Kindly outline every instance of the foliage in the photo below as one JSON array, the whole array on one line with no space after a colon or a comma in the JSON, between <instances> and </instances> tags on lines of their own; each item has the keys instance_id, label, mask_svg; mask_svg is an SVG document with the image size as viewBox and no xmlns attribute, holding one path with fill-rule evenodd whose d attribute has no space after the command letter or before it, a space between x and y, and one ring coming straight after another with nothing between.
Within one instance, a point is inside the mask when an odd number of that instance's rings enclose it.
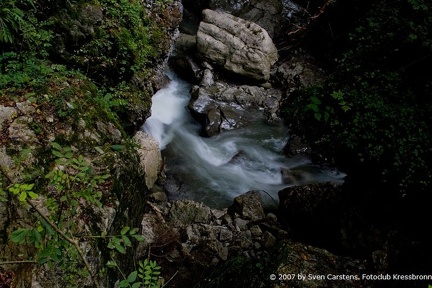
<instances>
[{"instance_id":1,"label":"foliage","mask_svg":"<svg viewBox=\"0 0 432 288\"><path fill-rule=\"evenodd\" d=\"M28 244L37 249L35 259L38 264L44 264L51 268L59 269L64 275L64 279L68 285L77 285L84 278L89 277L91 272L79 242L83 239L108 239L107 247L112 251L111 256L113 260L116 253L127 254L126 249L132 246L132 241L144 241L143 235L138 234L138 228L122 227L119 235L109 235L104 230L99 236L89 235L83 235L76 223L81 217L85 217L86 206L101 206L101 197L104 190L103 186L111 175L95 171L90 164L82 155L78 155L69 147L64 147L56 142L52 142L52 155L56 158L55 165L46 176L49 186L49 194L43 197L33 191L36 185L32 184L16 183L7 187L7 191L17 198L22 204L31 206L38 219L35 225L29 228L19 228L11 233L10 240L19 245ZM140 268L132 273L122 281L119 287L160 287L159 268L155 261L145 261L139 263ZM42 200L48 212L44 212L33 203L35 199ZM108 267L118 267L114 261L107 262ZM6 202L5 193L1 185L0 195ZM73 263L79 263L81 259L85 265L69 265ZM98 280L94 280L97 286Z\"/></svg>"},{"instance_id":2,"label":"foliage","mask_svg":"<svg viewBox=\"0 0 432 288\"><path fill-rule=\"evenodd\" d=\"M164 29L149 19L144 5L138 0L100 0L93 3L73 5L62 11L63 19L55 18L58 26L63 27L61 33L63 42L62 46L67 51L62 56L69 64L82 70L97 82L105 85L114 86L123 81L129 81L136 72L146 69L147 65L162 52L156 44L160 41L165 34ZM92 26L92 33L71 30L70 26L78 20L84 22L89 21L81 15L86 8L91 5L96 9L103 7L103 17L97 24ZM69 37L70 34L79 36ZM68 15L77 15L72 18Z\"/></svg>"},{"instance_id":3,"label":"foliage","mask_svg":"<svg viewBox=\"0 0 432 288\"><path fill-rule=\"evenodd\" d=\"M119 113L128 114L124 107L143 106L145 91L137 91L131 80L135 75L148 75L148 66L167 50L160 49L168 40L166 28L154 19L161 19L157 15L172 0L158 0L149 12L140 0L0 0L0 99L8 101L9 105L27 100L36 108L32 116L33 122L28 125L36 134L41 143L47 143L47 139L63 129L66 121L74 128L78 121L84 120L86 127L93 126L96 121L109 122L119 127ZM98 235L84 235L82 231L78 231L77 221L85 221L94 216L91 211L102 206L103 195L111 188L110 175L93 164L97 159L88 159L74 148L62 145L67 140L58 138L51 146L51 155L44 160L44 169L50 169L47 174L42 168L36 179L26 170L23 182L5 186L0 183L0 201L16 201L33 212L37 219L30 227L21 227L10 235L12 243L26 244L37 252L34 260L41 264L57 269L67 283L74 286L77 281L91 277L80 245L87 239L96 239L107 244L113 253L127 254L134 241L143 241L136 229L125 227L116 235L107 235L105 231ZM95 147L102 156L105 149L116 151L124 150L125 146L110 142L106 147ZM24 149L14 157L16 162L21 162L20 157L24 157ZM44 207L44 213L38 213L38 207ZM47 165L55 158L53 168ZM45 119L45 111L52 117ZM155 13L151 19L148 13Z\"/></svg>"},{"instance_id":4,"label":"foliage","mask_svg":"<svg viewBox=\"0 0 432 288\"><path fill-rule=\"evenodd\" d=\"M160 277L160 271L161 267L157 265L156 261L146 259L143 261L138 261L138 269L132 272L123 280L119 282L118 287L121 288L128 288L126 287L135 288L141 288L139 287L148 288L159 288L163 286L163 278ZM114 268L114 267L120 269L115 261L110 261L107 266Z\"/></svg>"},{"instance_id":5,"label":"foliage","mask_svg":"<svg viewBox=\"0 0 432 288\"><path fill-rule=\"evenodd\" d=\"M125 226L127 227L123 227L120 233L120 237L112 236L109 242L107 247L110 249L114 249L118 251L120 253L125 254L126 252L126 247L131 247L132 245L130 238L131 237L137 240L138 241L143 241L144 239L142 235L137 234L138 230L137 228L131 229L132 228ZM104 236L104 234L101 235Z\"/></svg>"},{"instance_id":6,"label":"foliage","mask_svg":"<svg viewBox=\"0 0 432 288\"><path fill-rule=\"evenodd\" d=\"M14 39L14 34L18 32L24 21L23 16L24 18L24 12L16 6L15 1L2 1L0 4L0 42L13 43Z\"/></svg>"},{"instance_id":7,"label":"foliage","mask_svg":"<svg viewBox=\"0 0 432 288\"><path fill-rule=\"evenodd\" d=\"M428 68L431 58L432 30L432 8L424 1L405 0L392 2L380 1L372 3L367 13L356 20L352 30L346 35L345 50L335 56L335 64L332 75L323 85L306 89L291 97L292 106L285 106L285 118L293 117L292 124L297 133L302 134L322 152L331 156L348 171L361 172L356 167L364 167L363 171L382 183L387 183L403 195L426 191L432 182L432 172L428 159L432 159L432 130L430 118L432 110L431 91L432 78L420 72Z\"/></svg>"}]
</instances>

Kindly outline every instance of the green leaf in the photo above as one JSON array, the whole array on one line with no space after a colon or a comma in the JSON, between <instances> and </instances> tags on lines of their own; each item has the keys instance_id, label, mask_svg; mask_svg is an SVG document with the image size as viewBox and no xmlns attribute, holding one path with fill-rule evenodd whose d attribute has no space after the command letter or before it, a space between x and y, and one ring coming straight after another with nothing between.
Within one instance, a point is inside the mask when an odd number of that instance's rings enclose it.
<instances>
[{"instance_id":1,"label":"green leaf","mask_svg":"<svg viewBox=\"0 0 432 288\"><path fill-rule=\"evenodd\" d=\"M134 228L130 230L129 234L132 235L136 234L138 232L138 228Z\"/></svg>"},{"instance_id":2,"label":"green leaf","mask_svg":"<svg viewBox=\"0 0 432 288\"><path fill-rule=\"evenodd\" d=\"M122 245L118 244L117 245L113 244L115 245L115 249L119 252L123 254L126 254L126 250L125 249Z\"/></svg>"},{"instance_id":3,"label":"green leaf","mask_svg":"<svg viewBox=\"0 0 432 288\"><path fill-rule=\"evenodd\" d=\"M144 241L145 237L144 239L144 236L140 235L131 235L132 237L136 239L136 240L140 242L143 241Z\"/></svg>"},{"instance_id":4,"label":"green leaf","mask_svg":"<svg viewBox=\"0 0 432 288\"><path fill-rule=\"evenodd\" d=\"M128 281L127 280L123 280L119 283L118 287L121 288L129 287L130 286Z\"/></svg>"},{"instance_id":5,"label":"green leaf","mask_svg":"<svg viewBox=\"0 0 432 288\"><path fill-rule=\"evenodd\" d=\"M24 229L20 228L11 233L10 240L15 243L19 244L23 244L25 242L25 238L29 235L30 231L28 229Z\"/></svg>"},{"instance_id":6,"label":"green leaf","mask_svg":"<svg viewBox=\"0 0 432 288\"><path fill-rule=\"evenodd\" d=\"M23 184L22 187L24 190L29 191L33 189L34 185L35 184Z\"/></svg>"},{"instance_id":7,"label":"green leaf","mask_svg":"<svg viewBox=\"0 0 432 288\"><path fill-rule=\"evenodd\" d=\"M35 193L30 191L29 193L28 191L28 195L29 195L31 199L35 199L39 197L39 195Z\"/></svg>"},{"instance_id":8,"label":"green leaf","mask_svg":"<svg viewBox=\"0 0 432 288\"><path fill-rule=\"evenodd\" d=\"M134 272L131 272L127 278L127 281L130 283L136 282L135 281L137 277L138 272L136 271L132 271Z\"/></svg>"},{"instance_id":9,"label":"green leaf","mask_svg":"<svg viewBox=\"0 0 432 288\"><path fill-rule=\"evenodd\" d=\"M51 225L48 224L45 220L41 219L41 222L42 224L45 228L47 234L50 235L54 235L55 233L55 232L51 226Z\"/></svg>"},{"instance_id":10,"label":"green leaf","mask_svg":"<svg viewBox=\"0 0 432 288\"><path fill-rule=\"evenodd\" d=\"M122 234L120 235L126 235L126 234L130 229L130 227L126 226L124 227L123 227L120 233Z\"/></svg>"},{"instance_id":11,"label":"green leaf","mask_svg":"<svg viewBox=\"0 0 432 288\"><path fill-rule=\"evenodd\" d=\"M137 282L133 284L132 287L133 288L140 288L143 283L141 282Z\"/></svg>"},{"instance_id":12,"label":"green leaf","mask_svg":"<svg viewBox=\"0 0 432 288\"><path fill-rule=\"evenodd\" d=\"M106 265L108 266L106 267L113 268L117 267L117 265L115 261L110 261L112 260L108 261Z\"/></svg>"},{"instance_id":13,"label":"green leaf","mask_svg":"<svg viewBox=\"0 0 432 288\"><path fill-rule=\"evenodd\" d=\"M126 147L123 145L117 144L119 145L111 145L111 149L115 151L121 151Z\"/></svg>"},{"instance_id":14,"label":"green leaf","mask_svg":"<svg viewBox=\"0 0 432 288\"><path fill-rule=\"evenodd\" d=\"M38 230L37 229L33 229L32 232L33 236L35 240L36 245L37 244L42 242L42 236Z\"/></svg>"},{"instance_id":15,"label":"green leaf","mask_svg":"<svg viewBox=\"0 0 432 288\"><path fill-rule=\"evenodd\" d=\"M63 149L62 148L60 144L56 142L52 142L51 145L54 149L59 150Z\"/></svg>"},{"instance_id":16,"label":"green leaf","mask_svg":"<svg viewBox=\"0 0 432 288\"><path fill-rule=\"evenodd\" d=\"M26 201L27 197L27 192L23 191L19 196L19 201L24 202Z\"/></svg>"},{"instance_id":17,"label":"green leaf","mask_svg":"<svg viewBox=\"0 0 432 288\"><path fill-rule=\"evenodd\" d=\"M63 154L58 151L54 150L52 150L52 154L57 157L59 158L63 158L65 156Z\"/></svg>"},{"instance_id":18,"label":"green leaf","mask_svg":"<svg viewBox=\"0 0 432 288\"><path fill-rule=\"evenodd\" d=\"M314 96L313 95L310 99L312 103L316 104L320 104L321 102L321 101L318 97Z\"/></svg>"},{"instance_id":19,"label":"green leaf","mask_svg":"<svg viewBox=\"0 0 432 288\"><path fill-rule=\"evenodd\" d=\"M70 159L73 157L73 152L71 151L67 152L64 154L64 156L65 158Z\"/></svg>"},{"instance_id":20,"label":"green leaf","mask_svg":"<svg viewBox=\"0 0 432 288\"><path fill-rule=\"evenodd\" d=\"M132 244L130 240L127 236L123 235L122 238L125 246L128 247L132 246Z\"/></svg>"}]
</instances>

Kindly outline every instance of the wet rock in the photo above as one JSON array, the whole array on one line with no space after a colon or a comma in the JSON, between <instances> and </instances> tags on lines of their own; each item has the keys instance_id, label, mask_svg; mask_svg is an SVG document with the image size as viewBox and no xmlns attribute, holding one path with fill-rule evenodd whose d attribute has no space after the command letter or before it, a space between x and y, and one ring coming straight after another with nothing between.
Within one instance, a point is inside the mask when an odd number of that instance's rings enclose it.
<instances>
[{"instance_id":1,"label":"wet rock","mask_svg":"<svg viewBox=\"0 0 432 288\"><path fill-rule=\"evenodd\" d=\"M262 112L257 112L259 108L263 108L265 117L270 123L279 120L278 116L281 97L281 91L276 89L265 89L261 87L244 85L238 86L232 86L217 81L214 85L206 87L194 86L191 91L192 98L188 106L193 117L203 125L206 136L213 136L225 130L230 130L241 127Z\"/></svg>"},{"instance_id":2,"label":"wet rock","mask_svg":"<svg viewBox=\"0 0 432 288\"><path fill-rule=\"evenodd\" d=\"M197 48L202 58L231 72L253 79L267 81L270 77L270 67L278 60L278 54L276 48L268 34L263 28L256 24L233 16L227 13L205 9L203 12L203 20L200 24L197 36Z\"/></svg>"},{"instance_id":3,"label":"wet rock","mask_svg":"<svg viewBox=\"0 0 432 288\"><path fill-rule=\"evenodd\" d=\"M178 37L177 37L174 45L173 56L180 56L191 53L196 47L196 35L191 35L183 33L179 33Z\"/></svg>"},{"instance_id":4,"label":"wet rock","mask_svg":"<svg viewBox=\"0 0 432 288\"><path fill-rule=\"evenodd\" d=\"M234 202L230 209L234 212L238 214L244 219L251 220L252 222L257 221L263 220L265 218L265 214L263 209L262 204L261 196L258 191L250 191L245 194L239 196L234 199Z\"/></svg>"},{"instance_id":5,"label":"wet rock","mask_svg":"<svg viewBox=\"0 0 432 288\"><path fill-rule=\"evenodd\" d=\"M287 184L296 184L303 179L303 175L302 175L301 171L297 171L292 169L287 169L289 168L282 167L281 170L282 183Z\"/></svg>"},{"instance_id":6,"label":"wet rock","mask_svg":"<svg viewBox=\"0 0 432 288\"><path fill-rule=\"evenodd\" d=\"M181 55L183 56L176 56L170 57L169 63L173 70L177 72L180 77L192 83L198 83L200 80L201 68L197 62L190 56L186 55Z\"/></svg>"},{"instance_id":7,"label":"wet rock","mask_svg":"<svg viewBox=\"0 0 432 288\"><path fill-rule=\"evenodd\" d=\"M303 142L301 138L294 134L289 137L287 144L286 144L284 148L284 151L287 156L295 156L301 154L310 154L311 150L310 146Z\"/></svg>"},{"instance_id":8,"label":"wet rock","mask_svg":"<svg viewBox=\"0 0 432 288\"><path fill-rule=\"evenodd\" d=\"M168 201L166 193L162 192L153 192L149 197L155 202L160 203L164 203Z\"/></svg>"},{"instance_id":9,"label":"wet rock","mask_svg":"<svg viewBox=\"0 0 432 288\"><path fill-rule=\"evenodd\" d=\"M205 69L203 73L203 76L200 83L200 86L207 87L214 85L214 76L211 70L209 69Z\"/></svg>"}]
</instances>

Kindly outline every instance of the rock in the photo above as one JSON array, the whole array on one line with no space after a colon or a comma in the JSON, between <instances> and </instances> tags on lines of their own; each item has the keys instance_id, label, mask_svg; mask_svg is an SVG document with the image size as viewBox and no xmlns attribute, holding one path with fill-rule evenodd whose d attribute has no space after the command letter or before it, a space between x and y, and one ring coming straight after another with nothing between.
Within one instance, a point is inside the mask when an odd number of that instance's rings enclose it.
<instances>
[{"instance_id":1,"label":"rock","mask_svg":"<svg viewBox=\"0 0 432 288\"><path fill-rule=\"evenodd\" d=\"M301 172L283 167L282 166L281 171L282 183L287 184L296 184L303 179L303 176Z\"/></svg>"},{"instance_id":2,"label":"rock","mask_svg":"<svg viewBox=\"0 0 432 288\"><path fill-rule=\"evenodd\" d=\"M319 68L310 62L312 61L304 56L300 56L296 55L298 56L293 57L279 66L276 71L275 76L288 90L290 92L297 89L310 87L321 82L324 78L323 71L319 69Z\"/></svg>"},{"instance_id":3,"label":"rock","mask_svg":"<svg viewBox=\"0 0 432 288\"><path fill-rule=\"evenodd\" d=\"M19 176L20 178L20 173L15 165L13 160L7 153L6 147L4 146L0 146L0 168L2 172L7 174L6 176L11 179L13 180L20 181Z\"/></svg>"},{"instance_id":4,"label":"rock","mask_svg":"<svg viewBox=\"0 0 432 288\"><path fill-rule=\"evenodd\" d=\"M252 251L235 257L230 257L227 262L223 263L217 267L212 269L211 274L203 281L193 287L200 288L205 288L228 287L232 288L255 287L269 287L273 288L290 287L315 288L320 287L333 287L337 288L356 287L361 287L360 275L367 272L365 265L362 261L348 257L342 257L331 253L326 250L296 242L285 241L276 244L273 248L267 248L261 255L257 266L257 260L250 257ZM290 276L294 275L295 277L279 281L279 280L270 279L269 274ZM323 279L299 279L297 275L323 275ZM327 275L345 275L349 279L341 280L327 278ZM254 246L255 249L260 245Z\"/></svg>"},{"instance_id":5,"label":"rock","mask_svg":"<svg viewBox=\"0 0 432 288\"><path fill-rule=\"evenodd\" d=\"M13 118L16 117L17 113L16 109L12 107L8 107L6 106L0 105L0 130L3 130L3 126L5 121L8 121L6 122L12 121Z\"/></svg>"},{"instance_id":6,"label":"rock","mask_svg":"<svg viewBox=\"0 0 432 288\"><path fill-rule=\"evenodd\" d=\"M278 192L280 202L279 209L279 221L289 228L295 238L315 245L322 245L330 248L340 242L340 238L341 218L340 211L342 211L342 190L336 183L329 182L327 183L310 184L302 186L295 186L286 188Z\"/></svg>"},{"instance_id":7,"label":"rock","mask_svg":"<svg viewBox=\"0 0 432 288\"><path fill-rule=\"evenodd\" d=\"M200 83L200 86L207 87L214 85L214 78L212 71L209 69L205 69L203 73L203 76Z\"/></svg>"},{"instance_id":8,"label":"rock","mask_svg":"<svg viewBox=\"0 0 432 288\"><path fill-rule=\"evenodd\" d=\"M226 228L221 228L219 232L219 240L222 241L231 241L233 237L233 233Z\"/></svg>"},{"instance_id":9,"label":"rock","mask_svg":"<svg viewBox=\"0 0 432 288\"><path fill-rule=\"evenodd\" d=\"M270 232L266 231L265 231L263 235L263 239L264 247L269 248L269 247L273 247L276 243L276 237L271 234Z\"/></svg>"},{"instance_id":10,"label":"rock","mask_svg":"<svg viewBox=\"0 0 432 288\"><path fill-rule=\"evenodd\" d=\"M196 48L196 35L189 35L184 33L180 33L178 37L177 37L174 45L173 56L184 55L191 52L192 50Z\"/></svg>"},{"instance_id":11,"label":"rock","mask_svg":"<svg viewBox=\"0 0 432 288\"><path fill-rule=\"evenodd\" d=\"M262 236L263 233L261 229L258 225L253 225L250 229L251 233L254 238L258 238Z\"/></svg>"},{"instance_id":12,"label":"rock","mask_svg":"<svg viewBox=\"0 0 432 288\"><path fill-rule=\"evenodd\" d=\"M32 118L28 116L22 116L15 118L13 122L10 125L8 129L9 138L23 143L26 144L36 143L39 141L38 140L35 133L29 126L29 124L33 122L33 118Z\"/></svg>"},{"instance_id":13,"label":"rock","mask_svg":"<svg viewBox=\"0 0 432 288\"><path fill-rule=\"evenodd\" d=\"M162 192L158 191L160 192L155 192L150 195L150 198L154 201L160 203L164 203L168 201L166 193Z\"/></svg>"},{"instance_id":14,"label":"rock","mask_svg":"<svg viewBox=\"0 0 432 288\"><path fill-rule=\"evenodd\" d=\"M142 131L138 131L133 138L139 146L137 150L138 154L139 154L141 167L145 173L145 183L147 188L151 189L156 181L160 172L162 168L162 160L161 153L159 147L159 143L150 136Z\"/></svg>"},{"instance_id":15,"label":"rock","mask_svg":"<svg viewBox=\"0 0 432 288\"><path fill-rule=\"evenodd\" d=\"M266 1L252 0L245 1L239 0L232 1L222 0L209 0L209 8L215 10L221 9L235 16L256 23L265 29L271 37L278 33L281 28L282 16L282 10L283 8L282 1L278 0L270 0Z\"/></svg>"},{"instance_id":16,"label":"rock","mask_svg":"<svg viewBox=\"0 0 432 288\"><path fill-rule=\"evenodd\" d=\"M228 259L228 248L224 246L223 245L221 242L217 241L206 241L204 244L204 246L212 252L216 254L220 259L225 261L226 260Z\"/></svg>"},{"instance_id":17,"label":"rock","mask_svg":"<svg viewBox=\"0 0 432 288\"><path fill-rule=\"evenodd\" d=\"M211 210L213 216L217 219L221 219L226 213L226 209L222 210L214 209Z\"/></svg>"},{"instance_id":18,"label":"rock","mask_svg":"<svg viewBox=\"0 0 432 288\"><path fill-rule=\"evenodd\" d=\"M263 220L265 218L265 214L262 205L261 196L258 191L250 191L245 194L239 196L234 199L234 202L230 209L234 212L239 214L243 219L251 220L252 222L257 221Z\"/></svg>"},{"instance_id":19,"label":"rock","mask_svg":"<svg viewBox=\"0 0 432 288\"><path fill-rule=\"evenodd\" d=\"M202 86L194 86L191 91L192 98L188 106L194 118L203 125L204 134L208 136L214 136L223 131L239 128L262 112L258 112L257 108L262 107L264 111L267 121L272 122L278 120L278 116L280 100L282 96L280 91L276 89L265 89L261 87L244 85L240 86L231 86L217 81L214 85L206 87Z\"/></svg>"},{"instance_id":20,"label":"rock","mask_svg":"<svg viewBox=\"0 0 432 288\"><path fill-rule=\"evenodd\" d=\"M182 200L178 201L172 202L172 206L169 212L169 218L171 223L175 226L187 225L193 223L209 223L211 216L211 212L210 208L200 203L197 203L193 201L187 200Z\"/></svg>"},{"instance_id":21,"label":"rock","mask_svg":"<svg viewBox=\"0 0 432 288\"><path fill-rule=\"evenodd\" d=\"M240 218L236 218L234 221L234 224L237 230L238 229L240 231L245 231L247 228L247 226L249 222L246 220Z\"/></svg>"},{"instance_id":22,"label":"rock","mask_svg":"<svg viewBox=\"0 0 432 288\"><path fill-rule=\"evenodd\" d=\"M203 21L200 23L197 35L197 48L202 58L233 73L246 77L261 81L267 81L270 77L270 68L278 60L278 52L267 32L257 24L244 20L223 12L206 9L203 12Z\"/></svg>"},{"instance_id":23,"label":"rock","mask_svg":"<svg viewBox=\"0 0 432 288\"><path fill-rule=\"evenodd\" d=\"M180 77L192 83L198 83L200 80L201 67L195 61L192 57L185 55L187 56L176 56L170 57L169 63L173 70L177 72Z\"/></svg>"},{"instance_id":24,"label":"rock","mask_svg":"<svg viewBox=\"0 0 432 288\"><path fill-rule=\"evenodd\" d=\"M301 154L310 154L311 150L310 146L304 143L300 137L294 134L289 138L287 143L284 148L284 153L288 156L292 157Z\"/></svg>"}]
</instances>

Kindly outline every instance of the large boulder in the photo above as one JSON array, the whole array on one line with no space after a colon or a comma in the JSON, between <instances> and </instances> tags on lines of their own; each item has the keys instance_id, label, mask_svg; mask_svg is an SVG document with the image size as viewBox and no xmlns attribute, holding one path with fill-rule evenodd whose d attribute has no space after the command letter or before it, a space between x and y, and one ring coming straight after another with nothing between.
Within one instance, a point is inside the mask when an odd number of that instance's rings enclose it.
<instances>
[{"instance_id":1,"label":"large boulder","mask_svg":"<svg viewBox=\"0 0 432 288\"><path fill-rule=\"evenodd\" d=\"M315 245L323 246L327 248L332 248L340 243L341 215L343 195L341 187L332 182L320 183L288 187L278 192L280 202L279 206L280 220L292 233L293 237L298 240Z\"/></svg>"},{"instance_id":2,"label":"large boulder","mask_svg":"<svg viewBox=\"0 0 432 288\"><path fill-rule=\"evenodd\" d=\"M279 0L269 0L265 1L255 0L246 1L238 0L233 1L231 0L209 0L209 8L214 10L221 9L233 15L258 24L266 30L273 39L280 30L283 22L283 1Z\"/></svg>"},{"instance_id":3,"label":"large boulder","mask_svg":"<svg viewBox=\"0 0 432 288\"><path fill-rule=\"evenodd\" d=\"M224 12L207 9L203 11L203 21L200 23L197 35L197 48L201 57L210 62L224 68L226 70L242 76L262 81L267 81L270 77L270 68L278 60L278 53L276 48L268 34L263 28L256 24L231 15Z\"/></svg>"}]
</instances>

